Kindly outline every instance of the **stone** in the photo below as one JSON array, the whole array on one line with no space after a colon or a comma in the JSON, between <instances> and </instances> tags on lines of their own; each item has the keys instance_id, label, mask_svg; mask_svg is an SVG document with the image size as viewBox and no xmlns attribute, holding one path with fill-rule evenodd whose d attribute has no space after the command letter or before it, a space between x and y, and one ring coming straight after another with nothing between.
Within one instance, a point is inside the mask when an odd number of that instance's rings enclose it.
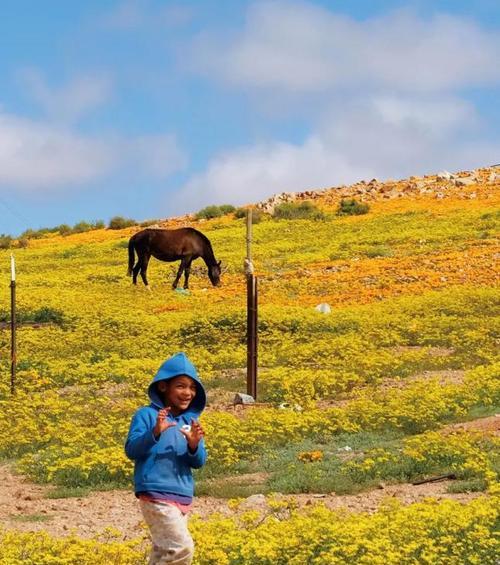
<instances>
[{"instance_id":1,"label":"stone","mask_svg":"<svg viewBox=\"0 0 500 565\"><path fill-rule=\"evenodd\" d=\"M250 395L242 393L236 393L233 402L233 404L241 404L246 405L255 403L255 399Z\"/></svg>"},{"instance_id":2,"label":"stone","mask_svg":"<svg viewBox=\"0 0 500 565\"><path fill-rule=\"evenodd\" d=\"M457 178L454 182L455 186L459 187L468 186L475 184L476 180L470 177L462 177L461 178Z\"/></svg>"},{"instance_id":3,"label":"stone","mask_svg":"<svg viewBox=\"0 0 500 565\"><path fill-rule=\"evenodd\" d=\"M331 313L331 308L329 304L327 303L319 303L315 308L315 310L322 313L327 314Z\"/></svg>"},{"instance_id":4,"label":"stone","mask_svg":"<svg viewBox=\"0 0 500 565\"><path fill-rule=\"evenodd\" d=\"M440 180L450 180L452 175L448 172L448 171L444 170L437 173L437 179Z\"/></svg>"}]
</instances>

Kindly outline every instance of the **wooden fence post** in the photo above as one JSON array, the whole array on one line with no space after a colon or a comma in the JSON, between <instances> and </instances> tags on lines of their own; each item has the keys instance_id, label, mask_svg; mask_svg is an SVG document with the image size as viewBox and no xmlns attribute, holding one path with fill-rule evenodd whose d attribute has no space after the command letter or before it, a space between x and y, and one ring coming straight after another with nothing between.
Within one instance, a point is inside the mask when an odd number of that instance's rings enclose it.
<instances>
[{"instance_id":1,"label":"wooden fence post","mask_svg":"<svg viewBox=\"0 0 500 565\"><path fill-rule=\"evenodd\" d=\"M245 262L245 271L247 279L247 394L257 400L257 372L258 318L258 295L257 278L254 274L251 251L252 237L252 208L247 209L247 225L246 242L247 254Z\"/></svg>"}]
</instances>

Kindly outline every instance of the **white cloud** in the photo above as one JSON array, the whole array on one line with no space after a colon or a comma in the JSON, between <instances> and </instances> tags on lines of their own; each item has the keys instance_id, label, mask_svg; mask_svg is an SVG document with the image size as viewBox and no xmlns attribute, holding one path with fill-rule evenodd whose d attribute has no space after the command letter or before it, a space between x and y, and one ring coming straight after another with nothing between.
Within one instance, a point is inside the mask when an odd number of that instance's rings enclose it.
<instances>
[{"instance_id":1,"label":"white cloud","mask_svg":"<svg viewBox=\"0 0 500 565\"><path fill-rule=\"evenodd\" d=\"M460 99L451 97L416 97L388 95L379 95L372 98L373 111L385 125L397 127L405 127L411 130L429 132L436 136L447 136L452 129L461 128L465 125L471 127L480 121L472 104Z\"/></svg>"},{"instance_id":2,"label":"white cloud","mask_svg":"<svg viewBox=\"0 0 500 565\"><path fill-rule=\"evenodd\" d=\"M361 179L380 178L404 178L413 174L431 173L443 168L453 170L488 165L499 160L500 145L491 143L475 143L471 136L480 125L473 107L458 99L447 97L436 99L421 99L412 97L380 96L369 100L357 98L341 109L333 109L323 120L317 131L309 136L303 144L269 143L228 151L214 159L204 172L196 175L187 182L178 195L178 211L187 210L194 211L205 205L226 203L239 204L259 201L277 192L317 189L351 183Z\"/></svg>"},{"instance_id":3,"label":"white cloud","mask_svg":"<svg viewBox=\"0 0 500 565\"><path fill-rule=\"evenodd\" d=\"M377 177L404 177L408 175L434 171L441 168L457 168L484 164L479 155L470 151L475 139L481 131L481 123L472 105L458 98L450 96L436 96L429 98L389 95L376 95L370 98L355 99L341 108L334 108L322 123L318 132L327 146L340 153L351 163L362 163L373 171Z\"/></svg>"},{"instance_id":4,"label":"white cloud","mask_svg":"<svg viewBox=\"0 0 500 565\"><path fill-rule=\"evenodd\" d=\"M267 115L274 118L290 111L289 101L296 115L312 118L309 134L301 144L273 142L227 151L213 159L205 171L192 177L180 191L179 200L192 209L211 203L230 202L234 204L257 201L276 192L305 190L353 182L362 178L398 178L440 170L470 168L499 161L499 144L479 141L490 126L482 121L474 105L457 94L463 88L499 84L500 36L481 27L472 20L443 14L423 18L410 11L400 11L360 21L307 2L275 0L251 4L242 30L223 36L210 33L200 34L191 46L189 61L191 69L227 86L252 94L260 109L273 108Z\"/></svg>"},{"instance_id":5,"label":"white cloud","mask_svg":"<svg viewBox=\"0 0 500 565\"><path fill-rule=\"evenodd\" d=\"M70 82L58 88L50 87L42 74L37 69L25 69L18 74L27 91L27 94L39 104L50 119L60 122L73 122L92 110L102 105L109 100L112 92L112 82L109 76L102 75L82 75L74 77Z\"/></svg>"},{"instance_id":6,"label":"white cloud","mask_svg":"<svg viewBox=\"0 0 500 565\"><path fill-rule=\"evenodd\" d=\"M258 201L277 192L294 191L331 186L332 182L342 183L374 174L368 167L352 166L341 152L336 152L319 137L312 136L302 145L295 145L288 143L269 143L227 152L215 158L204 173L196 175L183 187L176 200L176 206L179 211L188 209L192 211L209 204L231 203L236 205Z\"/></svg>"},{"instance_id":7,"label":"white cloud","mask_svg":"<svg viewBox=\"0 0 500 565\"><path fill-rule=\"evenodd\" d=\"M186 157L177 144L174 136L144 136L139 138L109 137L94 138L81 135L65 127L58 126L48 122L37 122L0 112L0 186L11 186L25 191L36 190L60 190L72 185L87 183L118 170L126 171L133 175L143 175L163 178L170 174L183 168L186 164Z\"/></svg>"},{"instance_id":8,"label":"white cloud","mask_svg":"<svg viewBox=\"0 0 500 565\"><path fill-rule=\"evenodd\" d=\"M309 3L278 1L255 2L248 10L245 28L241 32L222 39L214 34L201 34L193 44L190 53L192 69L238 87L298 93L327 92L333 90L372 87L405 91L431 92L468 86L498 83L500 79L500 68L497 63L500 52L500 38L498 34L481 28L471 20L448 15L438 15L424 19L408 11L399 11L373 19L358 21Z\"/></svg>"},{"instance_id":9,"label":"white cloud","mask_svg":"<svg viewBox=\"0 0 500 565\"><path fill-rule=\"evenodd\" d=\"M82 138L67 130L43 123L39 123L3 114L0 118L0 184L12 184L24 187L44 187L74 182L85 182L108 171L116 158L105 144L95 140Z\"/></svg>"}]
</instances>

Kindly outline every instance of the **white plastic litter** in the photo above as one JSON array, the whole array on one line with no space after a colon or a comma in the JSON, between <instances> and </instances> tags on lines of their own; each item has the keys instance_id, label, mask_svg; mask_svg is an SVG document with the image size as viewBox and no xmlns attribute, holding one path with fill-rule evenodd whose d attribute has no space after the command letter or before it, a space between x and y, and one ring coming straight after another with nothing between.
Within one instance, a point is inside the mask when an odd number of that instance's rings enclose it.
<instances>
[{"instance_id":1,"label":"white plastic litter","mask_svg":"<svg viewBox=\"0 0 500 565\"><path fill-rule=\"evenodd\" d=\"M319 303L315 308L315 310L319 311L319 312L327 314L331 313L331 308L329 304L327 303Z\"/></svg>"}]
</instances>

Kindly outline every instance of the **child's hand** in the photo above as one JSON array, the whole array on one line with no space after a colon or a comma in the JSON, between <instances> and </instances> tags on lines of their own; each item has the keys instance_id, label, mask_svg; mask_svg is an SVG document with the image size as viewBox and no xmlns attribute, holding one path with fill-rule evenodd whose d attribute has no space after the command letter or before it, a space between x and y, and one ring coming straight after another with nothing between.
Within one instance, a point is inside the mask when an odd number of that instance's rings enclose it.
<instances>
[{"instance_id":1,"label":"child's hand","mask_svg":"<svg viewBox=\"0 0 500 565\"><path fill-rule=\"evenodd\" d=\"M185 429L180 429L181 433L186 437L188 444L189 449L191 452L195 452L201 439L203 438L204 434L203 428L199 422L192 419L191 422L191 428L189 431Z\"/></svg>"},{"instance_id":2,"label":"child's hand","mask_svg":"<svg viewBox=\"0 0 500 565\"><path fill-rule=\"evenodd\" d=\"M170 407L162 408L158 413L156 423L153 429L154 438L158 439L161 433L168 429L168 428L176 426L176 423L168 421L167 417L170 411Z\"/></svg>"}]
</instances>

